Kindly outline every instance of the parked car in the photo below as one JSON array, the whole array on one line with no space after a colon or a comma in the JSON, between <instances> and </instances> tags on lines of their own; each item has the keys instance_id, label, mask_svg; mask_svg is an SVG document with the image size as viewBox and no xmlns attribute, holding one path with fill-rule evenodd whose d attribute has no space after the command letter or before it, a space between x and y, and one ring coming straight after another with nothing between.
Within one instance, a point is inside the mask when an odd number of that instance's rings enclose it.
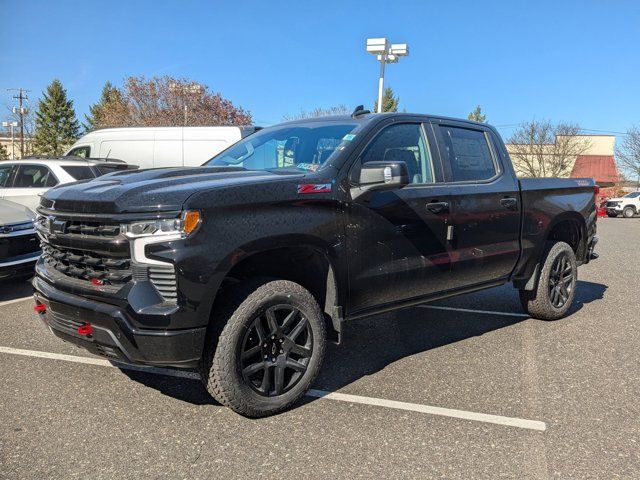
<instances>
[{"instance_id":1,"label":"parked car","mask_svg":"<svg viewBox=\"0 0 640 480\"><path fill-rule=\"evenodd\" d=\"M216 154L255 131L257 127L247 126L222 126L218 127L155 127L109 128L93 131L80 138L65 155L86 157L117 158L144 168L199 166Z\"/></svg>"},{"instance_id":2,"label":"parked car","mask_svg":"<svg viewBox=\"0 0 640 480\"><path fill-rule=\"evenodd\" d=\"M396 113L372 114L358 108L353 115L301 120L262 129L197 168L143 170L117 173L80 184L56 187L43 195L37 225L44 246L34 282L36 309L56 336L111 359L136 364L199 368L205 386L214 398L245 416L258 417L281 411L300 398L318 375L328 340L340 341L345 321L513 282L525 310L535 318L551 320L565 316L577 293L577 267L596 257L596 187L592 179L517 179L499 132L486 124L433 116Z\"/></svg>"},{"instance_id":3,"label":"parked car","mask_svg":"<svg viewBox=\"0 0 640 480\"><path fill-rule=\"evenodd\" d=\"M35 214L28 207L4 200L0 200L0 281L33 275L35 262L40 255L40 242L34 229Z\"/></svg>"},{"instance_id":4,"label":"parked car","mask_svg":"<svg viewBox=\"0 0 640 480\"><path fill-rule=\"evenodd\" d=\"M20 160L0 161L0 198L12 201L26 206L35 210L39 203L41 195L50 188L59 185L94 178L115 171L136 168L119 160L113 159L107 161L99 159L87 159L71 157L28 157Z\"/></svg>"},{"instance_id":5,"label":"parked car","mask_svg":"<svg viewBox=\"0 0 640 480\"><path fill-rule=\"evenodd\" d=\"M606 212L609 217L616 217L621 214L626 218L631 218L635 215L640 212L640 192L636 191L619 198L610 198L606 203Z\"/></svg>"}]
</instances>

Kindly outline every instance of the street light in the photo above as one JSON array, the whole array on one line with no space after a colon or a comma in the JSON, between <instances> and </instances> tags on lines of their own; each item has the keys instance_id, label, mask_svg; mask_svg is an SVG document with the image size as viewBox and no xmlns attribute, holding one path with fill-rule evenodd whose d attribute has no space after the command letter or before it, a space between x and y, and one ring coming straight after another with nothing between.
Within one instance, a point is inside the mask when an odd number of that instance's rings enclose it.
<instances>
[{"instance_id":1,"label":"street light","mask_svg":"<svg viewBox=\"0 0 640 480\"><path fill-rule=\"evenodd\" d=\"M11 135L11 159L13 160L15 159L15 155L14 134L14 128L19 126L19 124L17 121L9 122L4 121L2 124L3 127L10 127Z\"/></svg>"},{"instance_id":2,"label":"street light","mask_svg":"<svg viewBox=\"0 0 640 480\"><path fill-rule=\"evenodd\" d=\"M186 100L184 97L187 95L192 95L192 96L201 94L204 90L202 86L196 82L193 82L185 85L174 82L169 82L169 88L171 92L177 93L181 93L183 97L183 104L184 126L187 126L187 120L188 108Z\"/></svg>"},{"instance_id":3,"label":"street light","mask_svg":"<svg viewBox=\"0 0 640 480\"><path fill-rule=\"evenodd\" d=\"M382 113L382 101L384 82L385 65L388 63L397 63L400 56L409 56L408 44L390 44L386 38L368 38L366 46L366 51L371 54L376 55L378 61L380 61L380 72L378 88L378 94L377 113Z\"/></svg>"}]
</instances>

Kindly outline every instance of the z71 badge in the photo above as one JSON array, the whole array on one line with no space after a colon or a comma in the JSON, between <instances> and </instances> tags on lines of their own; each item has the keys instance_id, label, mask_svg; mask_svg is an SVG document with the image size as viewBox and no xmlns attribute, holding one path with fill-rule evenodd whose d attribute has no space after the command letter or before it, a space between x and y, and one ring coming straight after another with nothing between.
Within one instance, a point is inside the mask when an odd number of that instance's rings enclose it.
<instances>
[{"instance_id":1,"label":"z71 badge","mask_svg":"<svg viewBox=\"0 0 640 480\"><path fill-rule=\"evenodd\" d=\"M324 183L322 184L299 184L297 189L298 194L305 194L326 193L330 193L332 190L332 183Z\"/></svg>"}]
</instances>

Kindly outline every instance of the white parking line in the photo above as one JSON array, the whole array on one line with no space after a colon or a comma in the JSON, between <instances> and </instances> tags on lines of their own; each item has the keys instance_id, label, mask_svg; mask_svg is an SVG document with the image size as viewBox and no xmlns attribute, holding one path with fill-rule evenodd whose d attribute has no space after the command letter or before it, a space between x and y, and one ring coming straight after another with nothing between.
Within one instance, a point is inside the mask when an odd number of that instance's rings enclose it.
<instances>
[{"instance_id":1,"label":"white parking line","mask_svg":"<svg viewBox=\"0 0 640 480\"><path fill-rule=\"evenodd\" d=\"M433 309L454 311L470 313L475 313L497 315L514 316L519 317L523 317L530 318L529 314L507 312L493 311L479 310L449 307L429 305L421 305L418 307L422 308Z\"/></svg>"},{"instance_id":2,"label":"white parking line","mask_svg":"<svg viewBox=\"0 0 640 480\"><path fill-rule=\"evenodd\" d=\"M307 392L308 396L316 398L390 408L398 410L411 411L415 412L507 426L540 431L546 431L546 422L473 412L391 400L312 389ZM0 353L66 361L76 363L124 369L175 377L198 380L200 375L195 372L153 367L142 367L112 362L102 359L12 348L0 346Z\"/></svg>"},{"instance_id":3,"label":"white parking line","mask_svg":"<svg viewBox=\"0 0 640 480\"><path fill-rule=\"evenodd\" d=\"M23 297L6 301L2 302L0 302L0 307L11 304L20 302L31 299L32 301L33 297L31 296L26 296L28 297Z\"/></svg>"}]
</instances>

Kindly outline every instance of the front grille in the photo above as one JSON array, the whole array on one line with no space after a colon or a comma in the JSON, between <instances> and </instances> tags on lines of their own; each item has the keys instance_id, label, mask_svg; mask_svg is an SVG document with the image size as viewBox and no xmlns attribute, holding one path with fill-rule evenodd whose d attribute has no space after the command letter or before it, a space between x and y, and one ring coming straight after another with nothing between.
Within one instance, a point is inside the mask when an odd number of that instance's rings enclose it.
<instances>
[{"instance_id":1,"label":"front grille","mask_svg":"<svg viewBox=\"0 0 640 480\"><path fill-rule=\"evenodd\" d=\"M611 201L606 203L606 207L612 208L618 206L619 202L614 202L616 201L611 202Z\"/></svg>"},{"instance_id":2,"label":"front grille","mask_svg":"<svg viewBox=\"0 0 640 480\"><path fill-rule=\"evenodd\" d=\"M100 256L92 252L51 246L53 245L43 244L43 255L44 263L50 267L67 276L78 279L91 280L99 280L108 285L116 285L126 283L132 279L131 263L129 259L123 258L116 258Z\"/></svg>"},{"instance_id":3,"label":"front grille","mask_svg":"<svg viewBox=\"0 0 640 480\"><path fill-rule=\"evenodd\" d=\"M120 224L71 219L61 217L40 215L35 224L42 241L43 263L52 281L64 280L75 286L86 286L88 282L103 286L104 291L118 292L128 282L151 282L164 302L173 305L177 304L177 288L175 267L171 264L161 265L137 264L131 260L131 241L125 236Z\"/></svg>"},{"instance_id":4,"label":"front grille","mask_svg":"<svg viewBox=\"0 0 640 480\"><path fill-rule=\"evenodd\" d=\"M35 233L27 235L22 235L0 238L0 259L6 261L14 257L31 253L35 253L41 249Z\"/></svg>"}]
</instances>

